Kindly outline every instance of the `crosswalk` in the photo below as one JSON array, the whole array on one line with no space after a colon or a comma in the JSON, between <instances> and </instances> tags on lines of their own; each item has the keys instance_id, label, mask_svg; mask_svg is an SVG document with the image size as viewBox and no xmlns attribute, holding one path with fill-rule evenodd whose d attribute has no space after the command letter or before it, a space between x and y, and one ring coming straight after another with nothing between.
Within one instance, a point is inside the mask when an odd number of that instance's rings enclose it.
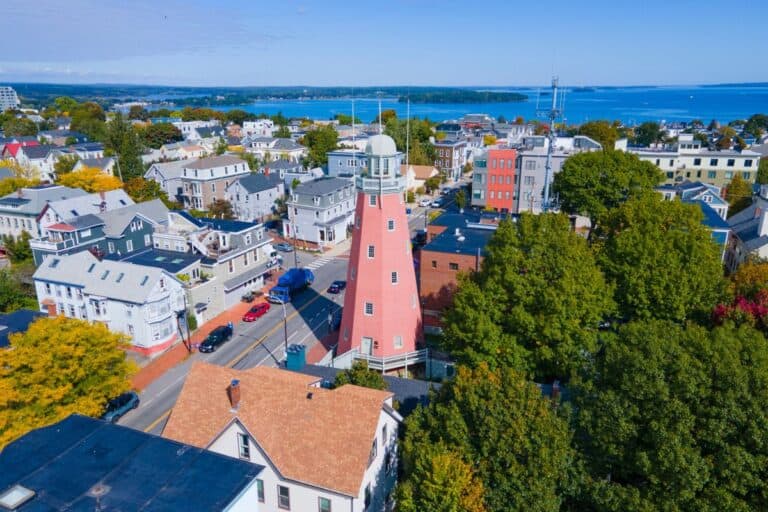
<instances>
[{"instance_id":1,"label":"crosswalk","mask_svg":"<svg viewBox=\"0 0 768 512\"><path fill-rule=\"evenodd\" d=\"M323 266L335 258L332 256L326 256L314 260L310 263L304 267L312 270L316 270Z\"/></svg>"}]
</instances>

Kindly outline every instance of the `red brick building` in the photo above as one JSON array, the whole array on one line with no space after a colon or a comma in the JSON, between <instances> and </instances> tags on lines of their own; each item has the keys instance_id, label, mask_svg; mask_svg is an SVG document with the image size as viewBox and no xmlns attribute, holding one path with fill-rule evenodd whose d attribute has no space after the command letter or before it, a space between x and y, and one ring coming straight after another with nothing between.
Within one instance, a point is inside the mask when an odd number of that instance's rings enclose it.
<instances>
[{"instance_id":1,"label":"red brick building","mask_svg":"<svg viewBox=\"0 0 768 512\"><path fill-rule=\"evenodd\" d=\"M517 150L509 148L493 148L475 157L472 187L472 205L500 212L516 212L518 198L515 193L517 182Z\"/></svg>"}]
</instances>

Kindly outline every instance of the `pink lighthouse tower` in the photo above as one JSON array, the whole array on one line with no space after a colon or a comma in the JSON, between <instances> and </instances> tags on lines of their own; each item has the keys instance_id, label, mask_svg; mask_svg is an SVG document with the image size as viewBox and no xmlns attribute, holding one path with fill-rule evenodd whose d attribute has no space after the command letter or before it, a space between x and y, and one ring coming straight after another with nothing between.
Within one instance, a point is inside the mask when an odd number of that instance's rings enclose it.
<instances>
[{"instance_id":1,"label":"pink lighthouse tower","mask_svg":"<svg viewBox=\"0 0 768 512\"><path fill-rule=\"evenodd\" d=\"M367 167L356 179L357 199L345 299L337 355L356 349L359 359L367 359L370 367L384 371L403 367L416 362L416 343L422 339L422 324L405 202L406 178L400 174L401 157L392 138L379 134L369 138L366 148L368 160Z\"/></svg>"}]
</instances>

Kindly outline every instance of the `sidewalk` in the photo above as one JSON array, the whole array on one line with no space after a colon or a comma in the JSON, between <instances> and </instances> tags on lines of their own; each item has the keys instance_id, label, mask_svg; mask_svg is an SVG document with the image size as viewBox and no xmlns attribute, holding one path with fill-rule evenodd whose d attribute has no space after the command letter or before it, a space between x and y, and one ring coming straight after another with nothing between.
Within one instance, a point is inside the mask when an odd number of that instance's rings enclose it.
<instances>
[{"instance_id":1,"label":"sidewalk","mask_svg":"<svg viewBox=\"0 0 768 512\"><path fill-rule=\"evenodd\" d=\"M145 388L152 382L171 368L183 361L197 350L193 348L191 354L180 338L178 343L142 367L132 379L132 385L134 389L141 390ZM220 325L226 325L229 321L236 325L248 310L255 305L266 300L267 291L279 277L280 273L274 272L273 280L268 282L262 290L262 296L251 303L241 302L201 325L192 333L190 341L193 347L202 342L211 330Z\"/></svg>"}]
</instances>

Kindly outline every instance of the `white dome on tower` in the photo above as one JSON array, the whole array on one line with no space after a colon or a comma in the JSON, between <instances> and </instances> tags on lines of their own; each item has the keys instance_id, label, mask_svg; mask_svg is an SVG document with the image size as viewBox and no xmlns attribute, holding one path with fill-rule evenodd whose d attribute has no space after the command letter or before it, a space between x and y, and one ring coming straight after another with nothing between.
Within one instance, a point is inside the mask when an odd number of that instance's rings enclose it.
<instances>
[{"instance_id":1,"label":"white dome on tower","mask_svg":"<svg viewBox=\"0 0 768 512\"><path fill-rule=\"evenodd\" d=\"M381 156L392 156L397 154L397 150L396 145L393 139L387 135L380 134L369 137L365 150L366 155Z\"/></svg>"}]
</instances>

